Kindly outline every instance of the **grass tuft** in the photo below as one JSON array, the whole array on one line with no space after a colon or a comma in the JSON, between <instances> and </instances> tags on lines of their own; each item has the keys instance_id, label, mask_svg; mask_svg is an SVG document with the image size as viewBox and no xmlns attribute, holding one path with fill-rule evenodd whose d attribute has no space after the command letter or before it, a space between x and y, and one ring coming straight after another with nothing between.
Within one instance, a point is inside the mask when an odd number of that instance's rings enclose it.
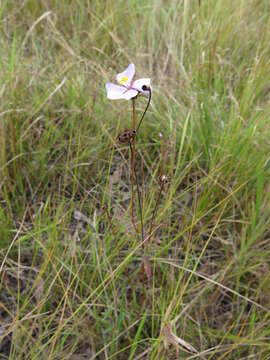
<instances>
[{"instance_id":1,"label":"grass tuft","mask_svg":"<svg viewBox=\"0 0 270 360\"><path fill-rule=\"evenodd\" d=\"M270 49L269 44L270 1L201 0L183 1L96 1L17 0L0 2L0 359L71 359L174 359L178 356L182 359L268 359L270 352L270 268L269 221L270 217L269 114ZM152 274L151 281L146 284L142 302L142 245L134 234L130 217L131 190L128 146L116 146L117 134L132 125L132 106L127 102L107 102L104 85L131 62L135 62L138 77L151 77L153 88L152 101L137 138L137 169L142 191L144 224L149 229L159 190L158 178L161 167L171 181L161 194L147 258ZM137 114L143 113L147 101L141 98L137 103Z\"/></svg>"}]
</instances>

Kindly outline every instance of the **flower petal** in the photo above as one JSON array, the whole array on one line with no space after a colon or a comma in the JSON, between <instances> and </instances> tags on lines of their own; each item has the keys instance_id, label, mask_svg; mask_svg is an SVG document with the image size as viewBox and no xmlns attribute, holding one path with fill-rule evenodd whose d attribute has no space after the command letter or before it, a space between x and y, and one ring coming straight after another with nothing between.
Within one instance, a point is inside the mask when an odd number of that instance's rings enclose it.
<instances>
[{"instance_id":1,"label":"flower petal","mask_svg":"<svg viewBox=\"0 0 270 360\"><path fill-rule=\"evenodd\" d=\"M123 99L130 100L132 98L136 97L138 95L138 91L133 89L128 89L130 90L126 90L122 97Z\"/></svg>"},{"instance_id":2,"label":"flower petal","mask_svg":"<svg viewBox=\"0 0 270 360\"><path fill-rule=\"evenodd\" d=\"M106 86L107 97L108 99L113 100L121 99L123 94L126 90L125 87L121 86L111 83L106 83L105 88Z\"/></svg>"},{"instance_id":3,"label":"flower petal","mask_svg":"<svg viewBox=\"0 0 270 360\"><path fill-rule=\"evenodd\" d=\"M138 92L137 90L131 89L127 90L124 86L120 86L112 83L106 83L105 88L106 86L107 98L111 100L116 100L123 99L128 100L136 96L137 96Z\"/></svg>"},{"instance_id":4,"label":"flower petal","mask_svg":"<svg viewBox=\"0 0 270 360\"><path fill-rule=\"evenodd\" d=\"M142 87L145 86L150 87L151 83L151 79L149 78L141 78L143 79L139 79L133 82L132 87L138 89L139 91L143 91Z\"/></svg>"},{"instance_id":5,"label":"flower petal","mask_svg":"<svg viewBox=\"0 0 270 360\"><path fill-rule=\"evenodd\" d=\"M134 82L132 85L132 88L134 88L138 90L139 92L148 97L149 95L149 91L147 90L143 90L143 88L144 86L148 88L152 91L151 83L151 79L149 78L143 78L135 81Z\"/></svg>"},{"instance_id":6,"label":"flower petal","mask_svg":"<svg viewBox=\"0 0 270 360\"><path fill-rule=\"evenodd\" d=\"M122 73L117 74L117 82L122 85L129 86L131 83L135 73L135 66L132 62Z\"/></svg>"}]
</instances>

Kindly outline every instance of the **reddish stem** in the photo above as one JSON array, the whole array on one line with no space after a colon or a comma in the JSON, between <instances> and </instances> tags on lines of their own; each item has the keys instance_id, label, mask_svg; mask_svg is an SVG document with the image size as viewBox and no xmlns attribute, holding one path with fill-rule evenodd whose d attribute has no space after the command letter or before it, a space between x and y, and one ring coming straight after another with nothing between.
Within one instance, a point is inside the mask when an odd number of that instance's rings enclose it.
<instances>
[{"instance_id":1,"label":"reddish stem","mask_svg":"<svg viewBox=\"0 0 270 360\"><path fill-rule=\"evenodd\" d=\"M132 190L131 199L132 223L136 232L137 233L138 233L138 229L135 222L134 207L135 209L134 203L135 205L135 194L134 187L135 167L135 154L136 138L134 138L132 142L131 153L131 172L132 170L131 179L131 184ZM135 114L135 98L132 98L133 119L133 130L136 131Z\"/></svg>"}]
</instances>

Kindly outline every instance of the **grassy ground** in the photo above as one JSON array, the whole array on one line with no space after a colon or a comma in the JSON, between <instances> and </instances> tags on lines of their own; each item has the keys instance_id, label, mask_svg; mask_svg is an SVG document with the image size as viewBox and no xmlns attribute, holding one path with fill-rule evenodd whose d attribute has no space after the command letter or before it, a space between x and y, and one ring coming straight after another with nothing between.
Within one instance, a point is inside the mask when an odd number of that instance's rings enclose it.
<instances>
[{"instance_id":1,"label":"grassy ground","mask_svg":"<svg viewBox=\"0 0 270 360\"><path fill-rule=\"evenodd\" d=\"M188 359L270 359L270 187L270 136L269 108L270 74L270 4L268 0L150 0L65 0L2 0L0 4L0 298L0 359ZM137 165L144 192L143 219L148 228L159 189L158 180L163 154L166 153L164 171L170 176L170 183L163 192L155 223L151 247L147 249L152 271L151 281L146 284L144 299L141 273L142 243L130 224L130 181L128 147L116 145L115 140L120 131L131 125L131 102L106 100L105 82L114 80L115 74L123 70L131 62L135 63L138 77L152 77L153 100L137 139ZM165 344L174 338L170 331L197 350L192 352L179 345ZM137 99L137 113L143 111L147 100Z\"/></svg>"}]
</instances>

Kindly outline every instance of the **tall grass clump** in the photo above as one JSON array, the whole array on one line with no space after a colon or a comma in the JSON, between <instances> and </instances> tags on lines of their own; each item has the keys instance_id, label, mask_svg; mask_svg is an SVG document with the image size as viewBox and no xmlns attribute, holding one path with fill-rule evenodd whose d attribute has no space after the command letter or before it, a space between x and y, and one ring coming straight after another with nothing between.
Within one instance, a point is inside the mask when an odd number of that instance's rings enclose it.
<instances>
[{"instance_id":1,"label":"tall grass clump","mask_svg":"<svg viewBox=\"0 0 270 360\"><path fill-rule=\"evenodd\" d=\"M72 1L34 0L21 1L0 1L0 359L73 359L268 359L270 355L270 232L269 96L270 72L270 4L268 0L121 1L90 0ZM126 143L120 145L117 139L127 129L132 130L133 109L131 101L108 102L104 86L131 63L136 64L136 74L151 78L152 90L151 103L136 138L135 167L138 180L132 177L131 147ZM139 120L147 105L147 99L137 99L135 120ZM160 190L160 175L165 175L169 182ZM146 231L143 237L134 227L141 229L141 217ZM141 212L137 196L138 188L142 204ZM145 240L150 228L151 240Z\"/></svg>"}]
</instances>

